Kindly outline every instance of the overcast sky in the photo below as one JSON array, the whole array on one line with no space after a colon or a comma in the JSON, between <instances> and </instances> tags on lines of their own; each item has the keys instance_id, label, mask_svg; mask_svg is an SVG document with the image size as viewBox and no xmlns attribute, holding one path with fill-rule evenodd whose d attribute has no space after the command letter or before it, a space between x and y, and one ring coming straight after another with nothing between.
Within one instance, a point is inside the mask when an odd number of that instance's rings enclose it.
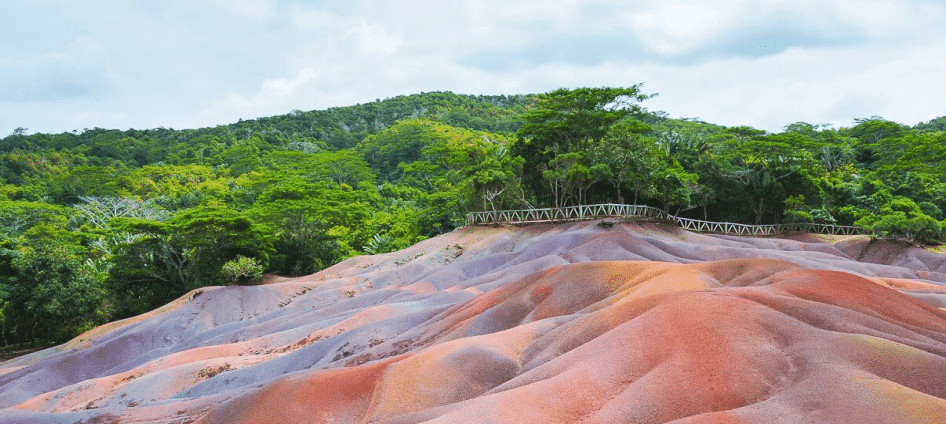
<instances>
[{"instance_id":1,"label":"overcast sky","mask_svg":"<svg viewBox=\"0 0 946 424\"><path fill-rule=\"evenodd\" d=\"M851 127L854 119L876 115L909 125L946 115L946 1L784 1L472 0L468 1L96 0L20 0L0 2L0 138L23 126L31 132L59 132L94 128L195 128L284 113L349 105L424 91L449 91L466 94L512 94L546 92L562 87L627 86L644 82L643 92L659 94L643 104L650 109L729 126L746 125L775 132L795 121Z\"/></svg>"}]
</instances>

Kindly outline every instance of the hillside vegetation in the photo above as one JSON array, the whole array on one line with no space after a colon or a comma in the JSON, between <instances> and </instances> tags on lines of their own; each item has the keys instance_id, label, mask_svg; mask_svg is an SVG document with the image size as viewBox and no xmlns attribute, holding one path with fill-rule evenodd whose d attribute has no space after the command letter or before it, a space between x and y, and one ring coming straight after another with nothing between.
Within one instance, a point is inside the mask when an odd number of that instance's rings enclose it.
<instances>
[{"instance_id":1,"label":"hillside vegetation","mask_svg":"<svg viewBox=\"0 0 946 424\"><path fill-rule=\"evenodd\" d=\"M639 87L564 89L538 95L489 96L425 93L348 107L290 114L201 129L112 130L97 128L59 134L30 134L23 128L0 140L0 339L4 345L66 340L103 322L144 313L201 286L251 283L265 273L305 276L352 256L390 252L457 228L468 211L612 202L650 204L679 215L717 221L767 223L804 221L862 225L880 236L933 244L943 239L946 178L946 116L913 127L875 117L860 119L849 129L798 122L775 134L748 127L726 127L690 119L673 119L645 108L647 97Z\"/></svg>"}]
</instances>

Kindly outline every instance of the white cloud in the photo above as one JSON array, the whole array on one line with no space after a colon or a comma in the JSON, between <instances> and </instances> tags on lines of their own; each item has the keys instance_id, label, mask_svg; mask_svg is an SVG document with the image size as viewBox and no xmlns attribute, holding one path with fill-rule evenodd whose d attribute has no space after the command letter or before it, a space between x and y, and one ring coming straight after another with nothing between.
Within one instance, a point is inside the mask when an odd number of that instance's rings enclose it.
<instances>
[{"instance_id":1,"label":"white cloud","mask_svg":"<svg viewBox=\"0 0 946 424\"><path fill-rule=\"evenodd\" d=\"M67 101L100 97L109 94L113 88L113 77L108 52L96 41L86 38L81 38L60 49L25 58L0 57L0 102L7 103Z\"/></svg>"},{"instance_id":2,"label":"white cloud","mask_svg":"<svg viewBox=\"0 0 946 424\"><path fill-rule=\"evenodd\" d=\"M875 0L840 1L806 0L745 1L543 0L508 2L489 0L374 2L367 1L291 2L280 0L177 0L165 3L91 0L81 6L48 0L16 5L15 15L23 18L0 27L0 39L23 40L0 45L0 135L20 126L48 132L90 127L188 127L219 124L299 110L323 109L423 91L447 90L474 94L508 94L549 91L559 87L622 86L645 82L644 91L661 93L645 105L677 116L696 117L726 125L749 125L773 131L797 120L849 124L852 118L880 115L909 124L946 114L934 93L946 92L942 82L946 69L940 54L946 46L946 3L929 0L894 2Z\"/></svg>"},{"instance_id":3,"label":"white cloud","mask_svg":"<svg viewBox=\"0 0 946 424\"><path fill-rule=\"evenodd\" d=\"M946 59L936 55L923 55L923 51L941 51L946 44L941 42L894 53L875 47L861 47L845 49L790 49L779 54L757 59L736 58L713 61L696 66L649 66L641 69L649 77L647 87L662 93L650 102L654 108L666 110L675 116L698 117L707 121L727 125L748 125L771 131L778 131L791 122L829 123L838 126L850 126L854 119L878 115L910 125L933 117L946 115L946 105L927 94L946 92L946 81L936 77L946 71Z\"/></svg>"},{"instance_id":4,"label":"white cloud","mask_svg":"<svg viewBox=\"0 0 946 424\"><path fill-rule=\"evenodd\" d=\"M868 36L874 42L892 41L899 42L905 37L925 37L931 32L943 34L943 20L946 15L946 4L939 2L893 2L874 0L861 0L856 1L828 3L826 9L830 10L832 20L853 28Z\"/></svg>"},{"instance_id":5,"label":"white cloud","mask_svg":"<svg viewBox=\"0 0 946 424\"><path fill-rule=\"evenodd\" d=\"M282 79L270 80L264 81L262 92L268 97L285 98L296 93L299 87L309 83L316 78L316 74L314 70L307 68L300 71L295 79L291 80Z\"/></svg>"},{"instance_id":6,"label":"white cloud","mask_svg":"<svg viewBox=\"0 0 946 424\"><path fill-rule=\"evenodd\" d=\"M297 108L291 106L297 103L300 98L311 91L311 85L315 82L317 75L313 69L305 68L298 72L295 78L291 79L282 78L265 80L260 88L253 96L247 97L234 93L200 112L193 121L188 122L189 126L207 126L222 123L235 121L241 118L248 118L285 113L289 110Z\"/></svg>"},{"instance_id":7,"label":"white cloud","mask_svg":"<svg viewBox=\"0 0 946 424\"><path fill-rule=\"evenodd\" d=\"M321 28L334 28L339 26L341 18L330 12L322 10L313 10L307 9L297 6L293 6L290 11L289 18L294 26L302 29Z\"/></svg>"},{"instance_id":8,"label":"white cloud","mask_svg":"<svg viewBox=\"0 0 946 424\"><path fill-rule=\"evenodd\" d=\"M221 9L227 9L235 11L242 15L256 19L270 19L276 16L276 11L270 0L215 0L214 3Z\"/></svg>"},{"instance_id":9,"label":"white cloud","mask_svg":"<svg viewBox=\"0 0 946 424\"><path fill-rule=\"evenodd\" d=\"M388 35L384 26L376 23L370 24L363 19L361 19L358 25L350 29L346 35L348 38L348 45L352 47L352 53L378 58L390 56L395 53L402 43L400 36L396 35Z\"/></svg>"},{"instance_id":10,"label":"white cloud","mask_svg":"<svg viewBox=\"0 0 946 424\"><path fill-rule=\"evenodd\" d=\"M725 8L709 7L698 4L679 4L657 3L654 9L635 13L631 13L626 16L630 29L643 43L646 48L661 55L677 55L691 52L716 40L732 23L732 18Z\"/></svg>"}]
</instances>

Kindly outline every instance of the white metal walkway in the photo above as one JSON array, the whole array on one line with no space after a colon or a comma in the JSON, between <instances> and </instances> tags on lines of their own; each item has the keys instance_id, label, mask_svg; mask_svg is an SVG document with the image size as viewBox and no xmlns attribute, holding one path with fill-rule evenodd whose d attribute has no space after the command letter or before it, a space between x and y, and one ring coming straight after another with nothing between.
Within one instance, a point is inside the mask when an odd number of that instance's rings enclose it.
<instances>
[{"instance_id":1,"label":"white metal walkway","mask_svg":"<svg viewBox=\"0 0 946 424\"><path fill-rule=\"evenodd\" d=\"M861 227L810 223L763 225L755 225L721 222L714 222L678 217L666 213L654 207L637 205L607 204L597 204L571 207L477 212L467 213L466 220L467 225L482 225L505 224L523 225L534 223L549 223L575 221L612 217L625 219L646 218L672 222L684 229L697 232L755 236L772 235L795 232L808 232L825 234L846 235L867 234Z\"/></svg>"}]
</instances>

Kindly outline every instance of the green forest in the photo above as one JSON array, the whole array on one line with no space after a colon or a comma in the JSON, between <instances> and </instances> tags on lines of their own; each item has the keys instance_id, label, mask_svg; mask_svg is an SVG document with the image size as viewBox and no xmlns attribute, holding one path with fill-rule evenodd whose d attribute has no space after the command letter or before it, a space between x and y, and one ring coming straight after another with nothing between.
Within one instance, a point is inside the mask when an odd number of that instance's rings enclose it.
<instances>
[{"instance_id":1,"label":"green forest","mask_svg":"<svg viewBox=\"0 0 946 424\"><path fill-rule=\"evenodd\" d=\"M728 127L648 110L641 84L629 87L562 89L538 95L474 96L435 91L352 106L289 114L200 129L115 130L96 128L57 134L33 133L21 128L0 140L0 343L9 346L65 341L102 323L147 312L201 286L255 283L264 274L295 276L311 274L353 256L394 251L461 226L466 212L601 203L634 203L654 206L681 217L753 224L812 222L863 226L879 238L897 238L920 244L936 244L944 239L946 200L946 116L912 126L873 117L858 119L845 129L797 121L775 134L745 126Z\"/></svg>"}]
</instances>

